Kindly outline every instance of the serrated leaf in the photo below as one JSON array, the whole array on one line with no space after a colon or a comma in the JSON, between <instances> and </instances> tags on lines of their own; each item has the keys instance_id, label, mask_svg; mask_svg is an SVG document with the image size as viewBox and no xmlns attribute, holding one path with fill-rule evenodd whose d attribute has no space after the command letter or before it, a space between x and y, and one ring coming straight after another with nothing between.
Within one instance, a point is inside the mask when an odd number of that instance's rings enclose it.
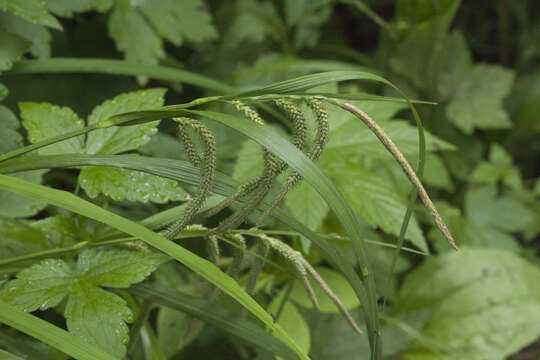
<instances>
[{"instance_id":1,"label":"serrated leaf","mask_svg":"<svg viewBox=\"0 0 540 360\"><path fill-rule=\"evenodd\" d=\"M152 28L138 11L127 4L115 6L110 16L108 26L110 36L115 40L118 50L124 52L126 60L130 62L145 64L157 64L159 59L163 58L165 55L160 37L156 34Z\"/></svg>"},{"instance_id":2,"label":"serrated leaf","mask_svg":"<svg viewBox=\"0 0 540 360\"><path fill-rule=\"evenodd\" d=\"M86 167L81 170L79 177L79 182L81 186L92 199L102 193L117 201L121 201L125 200L132 201L161 203L165 203L169 201L188 200L189 196L181 186L177 182L161 177L137 171L108 167Z\"/></svg>"},{"instance_id":3,"label":"serrated leaf","mask_svg":"<svg viewBox=\"0 0 540 360\"><path fill-rule=\"evenodd\" d=\"M80 254L77 265L77 271L78 275L95 285L117 288L127 288L132 284L137 283L143 280L149 275L161 264L169 259L165 256L151 252L145 252L115 249L98 251L94 249L87 249Z\"/></svg>"},{"instance_id":4,"label":"serrated leaf","mask_svg":"<svg viewBox=\"0 0 540 360\"><path fill-rule=\"evenodd\" d=\"M65 313L68 330L88 342L98 346L115 357L124 358L126 351L125 345L129 342L129 330L125 321L132 321L133 317L131 310L127 306L126 301L114 294L99 288L83 280L78 280L73 283L70 296L66 306Z\"/></svg>"},{"instance_id":5,"label":"serrated leaf","mask_svg":"<svg viewBox=\"0 0 540 360\"><path fill-rule=\"evenodd\" d=\"M46 3L41 0L0 0L0 10L9 12L30 22L35 24L39 24L60 30L62 30L62 27L55 17L48 13L46 9Z\"/></svg>"},{"instance_id":6,"label":"serrated leaf","mask_svg":"<svg viewBox=\"0 0 540 360\"><path fill-rule=\"evenodd\" d=\"M88 134L86 150L87 154L114 154L131 150L136 149L150 140L150 136L156 133L159 121L153 121L148 123L134 126L119 127L115 126L110 128L97 130ZM95 107L88 118L88 126L100 121L105 120L114 115L126 112L141 110L153 109L162 106L164 102L164 95L167 89L159 88L149 89L136 91L119 95Z\"/></svg>"},{"instance_id":7,"label":"serrated leaf","mask_svg":"<svg viewBox=\"0 0 540 360\"><path fill-rule=\"evenodd\" d=\"M112 4L113 0L105 0L107 1L99 0L46 0L48 10L55 14L59 16L67 17L71 18L74 13L80 12L84 12L96 9L102 11L113 5Z\"/></svg>"},{"instance_id":8,"label":"serrated leaf","mask_svg":"<svg viewBox=\"0 0 540 360\"><path fill-rule=\"evenodd\" d=\"M441 98L446 100L451 98L456 92L459 85L464 79L470 71L473 66L472 58L465 39L463 35L459 30L454 31L446 38L440 59L439 71L438 88Z\"/></svg>"},{"instance_id":9,"label":"serrated leaf","mask_svg":"<svg viewBox=\"0 0 540 360\"><path fill-rule=\"evenodd\" d=\"M402 198L395 190L392 185L383 178L355 164L333 161L329 165L329 157L322 156L321 162L323 162L322 168L327 172L336 183L353 209L362 215L366 221L375 226L378 226L385 231L393 234L398 235L400 231L402 221L406 211L406 199ZM422 251L427 252L428 250L426 242L415 218L413 217L409 225L405 238L409 240Z\"/></svg>"},{"instance_id":10,"label":"serrated leaf","mask_svg":"<svg viewBox=\"0 0 540 360\"><path fill-rule=\"evenodd\" d=\"M466 76L456 89L456 93L446 110L448 118L461 130L466 134L471 134L475 128L486 130L495 129L509 129L512 125L509 119L508 115L503 108L503 99L510 93L514 78L514 71L498 66L490 65L477 65Z\"/></svg>"},{"instance_id":11,"label":"serrated leaf","mask_svg":"<svg viewBox=\"0 0 540 360\"><path fill-rule=\"evenodd\" d=\"M474 360L493 359L503 359L536 339L540 331L540 288L538 280L540 273L538 268L510 252L492 249L474 250L463 248L459 252L455 252L436 258L430 258L406 278L396 303L400 308L411 309L433 309L432 316L420 334L432 342L446 345L451 351L436 353L418 342L401 355L406 359L434 359L441 360L463 358Z\"/></svg>"},{"instance_id":12,"label":"serrated leaf","mask_svg":"<svg viewBox=\"0 0 540 360\"><path fill-rule=\"evenodd\" d=\"M28 139L32 144L64 133L80 129L84 127L84 122L72 110L67 107L61 107L45 103L21 102L19 106L21 113L22 123L28 134ZM51 145L38 150L39 153L45 155L51 155L67 153L82 153L84 144L84 136L78 136Z\"/></svg>"},{"instance_id":13,"label":"serrated leaf","mask_svg":"<svg viewBox=\"0 0 540 360\"><path fill-rule=\"evenodd\" d=\"M182 1L168 0L162 0L158 7L151 1L145 0L140 5L140 9L156 29L160 35L170 41L177 46L181 45L185 39L194 42L201 42L207 40L216 38L217 34L211 22L211 17L208 12L204 9L204 3L200 0L186 0Z\"/></svg>"},{"instance_id":14,"label":"serrated leaf","mask_svg":"<svg viewBox=\"0 0 540 360\"><path fill-rule=\"evenodd\" d=\"M358 306L359 302L352 288L344 277L336 271L323 267L315 267L316 270L326 282L330 288L342 302L345 307L350 310ZM310 283L314 291L319 302L321 312L330 313L339 313L339 310L322 289L312 278L309 278ZM306 308L313 308L313 304L307 295L305 289L299 281L296 281L290 294L291 300Z\"/></svg>"},{"instance_id":15,"label":"serrated leaf","mask_svg":"<svg viewBox=\"0 0 540 360\"><path fill-rule=\"evenodd\" d=\"M0 215L9 218L19 218L32 216L36 214L47 206L47 204L41 201L28 197L20 196L11 192L0 190ZM41 183L42 176L44 172L43 170L35 170L12 174L12 176L37 184Z\"/></svg>"},{"instance_id":16,"label":"serrated leaf","mask_svg":"<svg viewBox=\"0 0 540 360\"><path fill-rule=\"evenodd\" d=\"M10 13L5 12L3 13L0 12L0 27L8 32L16 35L30 43L30 53L36 57L41 58L50 58L50 48L51 36L49 30L41 25L31 23Z\"/></svg>"},{"instance_id":17,"label":"serrated leaf","mask_svg":"<svg viewBox=\"0 0 540 360\"><path fill-rule=\"evenodd\" d=\"M0 48L0 72L5 71L10 69L16 61L20 60L23 54L27 51L28 47L27 43L20 37L14 34L9 33L5 31L0 31L0 42L2 45ZM1 10L1 3L0 8Z\"/></svg>"},{"instance_id":18,"label":"serrated leaf","mask_svg":"<svg viewBox=\"0 0 540 360\"><path fill-rule=\"evenodd\" d=\"M6 106L0 105L0 128L2 128L2 132L0 134L0 155L16 149L23 146L23 138L17 130L19 127L19 122L17 118Z\"/></svg>"},{"instance_id":19,"label":"serrated leaf","mask_svg":"<svg viewBox=\"0 0 540 360\"><path fill-rule=\"evenodd\" d=\"M55 306L69 293L72 280L74 275L71 268L64 261L55 259L48 259L23 270L17 275L17 279L8 283L0 293L0 299L9 303L24 311L29 312L39 309L43 310Z\"/></svg>"},{"instance_id":20,"label":"serrated leaf","mask_svg":"<svg viewBox=\"0 0 540 360\"><path fill-rule=\"evenodd\" d=\"M248 140L243 143L238 155L236 163L233 172L232 177L240 182L244 182L258 177L262 172L264 167L263 160L263 150L258 144L251 140Z\"/></svg>"}]
</instances>

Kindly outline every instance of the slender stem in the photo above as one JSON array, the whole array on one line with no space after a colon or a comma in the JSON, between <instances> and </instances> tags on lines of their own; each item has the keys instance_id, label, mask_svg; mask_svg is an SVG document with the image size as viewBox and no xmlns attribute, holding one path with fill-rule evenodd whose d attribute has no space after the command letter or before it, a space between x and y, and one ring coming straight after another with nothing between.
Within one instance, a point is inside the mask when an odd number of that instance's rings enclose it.
<instances>
[{"instance_id":1,"label":"slender stem","mask_svg":"<svg viewBox=\"0 0 540 360\"><path fill-rule=\"evenodd\" d=\"M426 191L421 182L418 178L413 169L401 152L390 138L379 125L364 112L353 105L346 102L338 101L334 99L328 99L328 101L352 113L366 124L370 130L374 133L399 164L410 181L415 186L422 201L434 219L437 226L454 249L459 250L452 236Z\"/></svg>"}]
</instances>

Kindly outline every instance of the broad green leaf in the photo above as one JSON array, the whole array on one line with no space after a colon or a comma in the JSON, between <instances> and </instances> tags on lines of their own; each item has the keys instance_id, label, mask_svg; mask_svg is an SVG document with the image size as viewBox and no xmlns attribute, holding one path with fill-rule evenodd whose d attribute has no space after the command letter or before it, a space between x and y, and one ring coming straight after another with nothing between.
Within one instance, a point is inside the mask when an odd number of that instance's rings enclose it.
<instances>
[{"instance_id":1,"label":"broad green leaf","mask_svg":"<svg viewBox=\"0 0 540 360\"><path fill-rule=\"evenodd\" d=\"M0 73L10 69L16 61L20 60L23 54L27 51L28 47L27 43L20 37L16 35L0 30L0 43L3 45L0 49ZM1 10L1 3L0 8Z\"/></svg>"},{"instance_id":2,"label":"broad green leaf","mask_svg":"<svg viewBox=\"0 0 540 360\"><path fill-rule=\"evenodd\" d=\"M46 2L39 0L0 0L0 10L10 12L32 23L47 26L56 29L61 30L62 28L60 24L55 17L50 14L46 11Z\"/></svg>"},{"instance_id":3,"label":"broad green leaf","mask_svg":"<svg viewBox=\"0 0 540 360\"><path fill-rule=\"evenodd\" d=\"M276 29L275 26L281 22L276 9L273 3L269 1L260 2L256 2L249 0L236 0L235 9L236 14L227 29L223 37L223 45L227 47L235 47L247 43L261 43L269 37L275 36Z\"/></svg>"},{"instance_id":4,"label":"broad green leaf","mask_svg":"<svg viewBox=\"0 0 540 360\"><path fill-rule=\"evenodd\" d=\"M93 10L104 11L111 7L113 4L114 0L46 0L48 10L55 14L59 16L67 17L71 18L74 13L81 12L85 12Z\"/></svg>"},{"instance_id":5,"label":"broad green leaf","mask_svg":"<svg viewBox=\"0 0 540 360\"><path fill-rule=\"evenodd\" d=\"M435 359L440 360L462 358L474 360L492 359L501 360L535 340L540 333L540 284L537 280L540 276L540 270L536 267L510 252L492 249L472 250L463 248L458 252L452 253L436 258L430 258L406 278L396 304L403 309L431 309L434 313L420 334L434 343L444 344L449 349L449 353L435 352L424 345L416 343L401 355L406 359Z\"/></svg>"},{"instance_id":6,"label":"broad green leaf","mask_svg":"<svg viewBox=\"0 0 540 360\"><path fill-rule=\"evenodd\" d=\"M6 107L0 104L0 127L2 128L2 132L0 134L0 154L6 153L13 150L23 146L23 138L17 130L19 127L19 121L15 115Z\"/></svg>"},{"instance_id":7,"label":"broad green leaf","mask_svg":"<svg viewBox=\"0 0 540 360\"><path fill-rule=\"evenodd\" d=\"M517 190L521 190L523 187L520 169L516 166L512 166L512 158L508 152L500 145L496 143L492 143L490 148L489 157L489 162L480 162L474 169L470 176L471 181L494 185L501 180L504 184L513 189Z\"/></svg>"},{"instance_id":8,"label":"broad green leaf","mask_svg":"<svg viewBox=\"0 0 540 360\"><path fill-rule=\"evenodd\" d=\"M0 190L0 216L11 218L19 218L32 216L36 214L47 206L47 203L28 197L22 197L16 194L9 192ZM44 171L40 170L29 171L13 174L11 176L36 184L40 184Z\"/></svg>"},{"instance_id":9,"label":"broad green leaf","mask_svg":"<svg viewBox=\"0 0 540 360\"><path fill-rule=\"evenodd\" d=\"M72 214L64 214L62 215L50 216L44 219L35 221L30 224L32 228L37 230L45 236L47 240L47 245L50 247L64 247L75 243L79 236L83 235L85 223Z\"/></svg>"},{"instance_id":10,"label":"broad green leaf","mask_svg":"<svg viewBox=\"0 0 540 360\"><path fill-rule=\"evenodd\" d=\"M321 224L328 213L329 209L327 204L314 189L305 182L302 182L289 192L284 202L287 207L295 218L311 230L316 231ZM302 237L301 240L303 250L307 253L309 250L311 243Z\"/></svg>"},{"instance_id":11,"label":"broad green leaf","mask_svg":"<svg viewBox=\"0 0 540 360\"><path fill-rule=\"evenodd\" d=\"M113 154L135 149L149 141L151 136L157 132L157 126L160 121L155 121L135 126L123 127L113 127L105 129L101 129L88 134L86 152L89 154ZM136 91L119 95L95 107L88 118L88 125L94 124L100 121L106 120L114 115L127 112L157 108L163 105L166 89L160 88L149 89Z\"/></svg>"},{"instance_id":12,"label":"broad green leaf","mask_svg":"<svg viewBox=\"0 0 540 360\"><path fill-rule=\"evenodd\" d=\"M461 82L465 80L473 66L473 61L465 39L461 31L455 30L446 38L440 59L440 64L438 70L438 90L442 99L447 100L454 96Z\"/></svg>"},{"instance_id":13,"label":"broad green leaf","mask_svg":"<svg viewBox=\"0 0 540 360\"><path fill-rule=\"evenodd\" d=\"M332 13L331 8L321 0L286 0L284 3L286 20L289 26L294 28L295 42L294 40L296 48L309 47L313 47L318 43L321 31L319 28L327 22Z\"/></svg>"},{"instance_id":14,"label":"broad green leaf","mask_svg":"<svg viewBox=\"0 0 540 360\"><path fill-rule=\"evenodd\" d=\"M310 345L310 333L308 325L296 307L291 301L287 301L282 310L277 322L291 337L305 353L309 353ZM276 316L285 292L281 292L280 295L274 297L273 301L269 305L268 311Z\"/></svg>"},{"instance_id":15,"label":"broad green leaf","mask_svg":"<svg viewBox=\"0 0 540 360\"><path fill-rule=\"evenodd\" d=\"M337 296L348 310L352 309L360 305L358 299L353 290L345 278L340 274L325 267L315 267L316 270L326 282L330 288ZM311 278L309 278L310 283L315 292L317 299L318 299L321 311L327 313L338 313L339 309L335 305L328 297L322 288ZM313 304L307 295L305 289L299 281L296 281L290 295L290 299L302 306L308 308L313 308Z\"/></svg>"},{"instance_id":16,"label":"broad green leaf","mask_svg":"<svg viewBox=\"0 0 540 360\"><path fill-rule=\"evenodd\" d=\"M446 110L447 117L461 130L466 134L470 135L475 128L486 130L495 129L509 129L512 125L509 119L508 115L503 108L503 100L510 92L514 79L514 75L513 71L499 66L491 65L477 65L471 70L457 88L456 93Z\"/></svg>"},{"instance_id":17,"label":"broad green leaf","mask_svg":"<svg viewBox=\"0 0 540 360\"><path fill-rule=\"evenodd\" d=\"M216 38L217 34L211 22L211 17L204 7L205 3L201 0L186 0L182 1L168 0L161 0L158 6L150 1L143 1L140 6L141 12L145 15L155 28L160 35L170 41L178 47L183 43L184 39L193 42L200 42Z\"/></svg>"},{"instance_id":18,"label":"broad green leaf","mask_svg":"<svg viewBox=\"0 0 540 360\"><path fill-rule=\"evenodd\" d=\"M183 147L180 141L171 135L160 132L158 132L150 138L149 142L139 147L138 151L145 155L162 158L175 159L184 159L184 154Z\"/></svg>"},{"instance_id":19,"label":"broad green leaf","mask_svg":"<svg viewBox=\"0 0 540 360\"><path fill-rule=\"evenodd\" d=\"M0 27L10 33L14 34L27 41L30 42L30 49L31 54L38 58L50 58L50 48L51 36L48 29L40 25L31 23L10 13L5 12L3 13L0 12Z\"/></svg>"},{"instance_id":20,"label":"broad green leaf","mask_svg":"<svg viewBox=\"0 0 540 360\"><path fill-rule=\"evenodd\" d=\"M447 169L444 163L440 157L435 154L431 153L426 156L426 162L424 174L423 179L426 184L444 189L450 192L454 192L455 189Z\"/></svg>"},{"instance_id":21,"label":"broad green leaf","mask_svg":"<svg viewBox=\"0 0 540 360\"><path fill-rule=\"evenodd\" d=\"M388 182L383 178L362 167L355 164L339 161L333 157L337 161L328 162L330 158L323 155L322 166L331 176L338 186L353 209L360 213L371 225L378 226L385 231L393 234L398 235L400 231L401 225L406 209L406 199L402 198ZM415 219L413 217L405 238L409 240L422 251L427 251L427 245L420 229Z\"/></svg>"},{"instance_id":22,"label":"broad green leaf","mask_svg":"<svg viewBox=\"0 0 540 360\"><path fill-rule=\"evenodd\" d=\"M243 143L237 157L236 163L234 167L232 177L241 182L245 182L258 177L262 172L264 167L263 158L263 150L256 142L249 140Z\"/></svg>"},{"instance_id":23,"label":"broad green leaf","mask_svg":"<svg viewBox=\"0 0 540 360\"><path fill-rule=\"evenodd\" d=\"M331 360L370 359L370 351L368 342L365 336L358 337L356 333L351 330L350 326L341 314L334 314L322 313L311 310L303 313L311 331L311 348L310 355L313 360L333 359ZM392 358L390 355L395 355L407 348L412 342L411 334L403 331L402 328L389 324L385 324L382 328L382 340L384 345L383 349L385 357ZM394 318L398 320L400 325L403 324L414 333L422 328L429 318L430 311L416 311L411 313L396 314ZM359 311L355 309L350 312L354 319L359 319L360 315Z\"/></svg>"},{"instance_id":24,"label":"broad green leaf","mask_svg":"<svg viewBox=\"0 0 540 360\"><path fill-rule=\"evenodd\" d=\"M95 285L116 288L126 288L135 283L142 281L148 276L161 264L169 259L165 256L151 252L144 252L115 249L98 251L94 249L88 249L80 254L77 265L77 273L88 281Z\"/></svg>"},{"instance_id":25,"label":"broad green leaf","mask_svg":"<svg viewBox=\"0 0 540 360\"><path fill-rule=\"evenodd\" d=\"M133 316L124 299L112 293L99 288L84 279L73 282L71 289L71 293L66 306L65 315L69 331L91 344L96 345L117 358L123 358L126 351L125 346L129 341L129 330L125 321L133 321Z\"/></svg>"},{"instance_id":26,"label":"broad green leaf","mask_svg":"<svg viewBox=\"0 0 540 360\"><path fill-rule=\"evenodd\" d=\"M79 360L118 360L100 349L85 342L64 330L50 323L35 316L25 313L5 302L0 300L0 322L31 336Z\"/></svg>"},{"instance_id":27,"label":"broad green leaf","mask_svg":"<svg viewBox=\"0 0 540 360\"><path fill-rule=\"evenodd\" d=\"M86 167L81 172L79 176L79 182L81 186L92 199L102 193L117 201L121 201L125 200L132 201L161 203L165 203L169 201L185 200L189 200L189 195L180 187L178 183L171 180L137 171L107 167Z\"/></svg>"},{"instance_id":28,"label":"broad green leaf","mask_svg":"<svg viewBox=\"0 0 540 360\"><path fill-rule=\"evenodd\" d=\"M31 312L39 309L43 310L55 306L69 293L71 284L74 278L74 274L70 266L61 260L53 259L48 259L23 270L17 274L17 279L10 282L0 291L0 299L13 305L26 312Z\"/></svg>"},{"instance_id":29,"label":"broad green leaf","mask_svg":"<svg viewBox=\"0 0 540 360\"><path fill-rule=\"evenodd\" d=\"M128 62L140 64L157 64L159 59L165 57L165 54L160 37L154 31L150 25L146 21L141 13L134 9L127 1L117 4L110 15L108 26L110 36L115 40L117 49L125 53L125 57Z\"/></svg>"},{"instance_id":30,"label":"broad green leaf","mask_svg":"<svg viewBox=\"0 0 540 360\"><path fill-rule=\"evenodd\" d=\"M84 127L84 122L70 109L66 107L61 107L45 103L20 102L19 106L21 113L22 123L28 134L28 138L31 143L35 143L70 131L75 131ZM84 143L84 136L79 136L43 148L38 150L40 154L45 154L50 155L66 153L79 153L83 151Z\"/></svg>"}]
</instances>

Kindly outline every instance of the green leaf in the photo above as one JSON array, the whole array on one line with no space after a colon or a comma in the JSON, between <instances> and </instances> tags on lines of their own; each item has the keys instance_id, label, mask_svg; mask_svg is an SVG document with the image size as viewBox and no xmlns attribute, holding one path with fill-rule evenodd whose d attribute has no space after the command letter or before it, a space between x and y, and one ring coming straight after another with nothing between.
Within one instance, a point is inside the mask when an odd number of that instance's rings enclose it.
<instances>
[{"instance_id":1,"label":"green leaf","mask_svg":"<svg viewBox=\"0 0 540 360\"><path fill-rule=\"evenodd\" d=\"M353 290L345 278L339 273L325 267L315 267L316 270L326 282L330 288L342 302L345 307L350 310L360 305L358 299ZM319 302L321 312L328 313L339 313L339 310L333 302L328 297L320 285L311 278L309 278L310 283L314 291ZM290 299L302 306L306 308L313 308L313 304L307 295L305 289L299 281L296 281L290 295Z\"/></svg>"},{"instance_id":2,"label":"green leaf","mask_svg":"<svg viewBox=\"0 0 540 360\"><path fill-rule=\"evenodd\" d=\"M446 345L451 352L435 352L424 345L417 343L401 355L406 359L435 359L440 360L462 358L474 360L486 359L501 360L535 340L540 332L540 288L538 280L540 273L538 268L510 252L498 250L469 250L463 247L460 252L450 253L441 257L429 259L406 278L396 303L400 308L411 309L432 309L433 314L420 334L431 341Z\"/></svg>"},{"instance_id":3,"label":"green leaf","mask_svg":"<svg viewBox=\"0 0 540 360\"><path fill-rule=\"evenodd\" d=\"M47 26L55 29L62 30L62 27L55 17L50 14L46 11L46 2L39 0L0 0L0 10L10 12L32 23Z\"/></svg>"},{"instance_id":4,"label":"green leaf","mask_svg":"<svg viewBox=\"0 0 540 360\"><path fill-rule=\"evenodd\" d=\"M177 183L171 180L137 171L107 167L86 167L81 172L79 176L79 182L81 186L92 199L102 193L117 201L121 201L126 200L146 203L150 201L156 203L165 203L169 201L188 200L189 196Z\"/></svg>"},{"instance_id":5,"label":"green leaf","mask_svg":"<svg viewBox=\"0 0 540 360\"><path fill-rule=\"evenodd\" d=\"M61 107L45 103L21 102L19 106L21 113L22 123L28 134L28 138L31 143L35 143L70 131L75 131L84 127L84 122L72 110L67 107ZM84 136L79 136L49 146L38 150L40 154L46 154L50 155L66 153L79 153L83 151L84 141Z\"/></svg>"},{"instance_id":6,"label":"green leaf","mask_svg":"<svg viewBox=\"0 0 540 360\"><path fill-rule=\"evenodd\" d=\"M30 43L30 53L36 57L41 58L50 58L50 48L51 36L49 30L43 26L31 23L21 18L15 16L10 13L0 13L0 27L8 32L16 35Z\"/></svg>"},{"instance_id":7,"label":"green leaf","mask_svg":"<svg viewBox=\"0 0 540 360\"><path fill-rule=\"evenodd\" d=\"M23 146L23 138L17 130L19 127L19 122L15 115L6 107L0 104L0 127L2 128L2 132L0 134L0 154L6 153L16 149Z\"/></svg>"},{"instance_id":8,"label":"green leaf","mask_svg":"<svg viewBox=\"0 0 540 360\"><path fill-rule=\"evenodd\" d=\"M309 353L310 345L310 333L308 325L294 304L289 301L287 301L284 306L277 322L291 337L305 353ZM268 308L269 312L276 315L284 296L283 290L279 295L274 297Z\"/></svg>"},{"instance_id":9,"label":"green leaf","mask_svg":"<svg viewBox=\"0 0 540 360\"><path fill-rule=\"evenodd\" d=\"M81 12L85 12L93 10L104 11L112 6L114 0L46 0L48 10L57 15L60 16L71 18L74 13Z\"/></svg>"},{"instance_id":10,"label":"green leaf","mask_svg":"<svg viewBox=\"0 0 540 360\"><path fill-rule=\"evenodd\" d=\"M473 61L465 39L463 35L459 30L454 30L447 38L444 43L444 47L440 58L438 85L438 89L442 99L447 100L456 94L458 88L461 82L465 81L473 66Z\"/></svg>"},{"instance_id":11,"label":"green leaf","mask_svg":"<svg viewBox=\"0 0 540 360\"><path fill-rule=\"evenodd\" d=\"M125 322L133 319L132 313L123 299L112 293L101 289L84 280L78 280L73 283L71 287L71 293L65 309L65 316L67 320L67 326L70 332L91 344L96 345L117 358L124 358L126 351L125 345L129 342L129 330Z\"/></svg>"},{"instance_id":12,"label":"green leaf","mask_svg":"<svg viewBox=\"0 0 540 360\"><path fill-rule=\"evenodd\" d=\"M0 49L0 72L8 70L13 66L14 62L20 60L23 54L27 51L28 47L27 43L20 37L14 34L9 33L4 31L0 31L0 43L3 45ZM1 10L1 3L0 8Z\"/></svg>"},{"instance_id":13,"label":"green leaf","mask_svg":"<svg viewBox=\"0 0 540 360\"><path fill-rule=\"evenodd\" d=\"M210 15L204 8L204 4L202 0L190 0L184 1L166 0L162 0L158 6L149 1L142 2L140 6L141 11L148 19L156 29L159 34L177 46L181 45L185 39L194 42L200 42L216 38L217 34L215 29L211 23L212 19Z\"/></svg>"},{"instance_id":14,"label":"green leaf","mask_svg":"<svg viewBox=\"0 0 540 360\"><path fill-rule=\"evenodd\" d=\"M512 125L509 119L508 115L503 108L503 99L510 93L514 78L514 71L498 66L490 65L477 65L468 74L459 85L456 90L456 94L448 106L446 112L449 119L461 130L466 134L470 135L475 128L486 130L497 129L509 129Z\"/></svg>"},{"instance_id":15,"label":"green leaf","mask_svg":"<svg viewBox=\"0 0 540 360\"><path fill-rule=\"evenodd\" d=\"M96 249L87 249L80 254L77 266L77 274L93 284L106 287L119 288L126 288L133 284L140 282L148 276L161 264L169 259L165 256L151 252L143 252L117 249L97 251Z\"/></svg>"},{"instance_id":16,"label":"green leaf","mask_svg":"<svg viewBox=\"0 0 540 360\"><path fill-rule=\"evenodd\" d=\"M423 179L426 184L446 190L453 193L455 189L447 169L442 160L438 155L431 153L426 156L426 162L424 174Z\"/></svg>"},{"instance_id":17,"label":"green leaf","mask_svg":"<svg viewBox=\"0 0 540 360\"><path fill-rule=\"evenodd\" d=\"M141 64L150 64L154 65L158 63L158 60L165 57L165 53L163 49L161 39L138 11L128 4L116 5L110 16L108 26L110 36L115 40L117 49L125 53L126 61Z\"/></svg>"},{"instance_id":18,"label":"green leaf","mask_svg":"<svg viewBox=\"0 0 540 360\"><path fill-rule=\"evenodd\" d=\"M397 235L399 234L403 218L406 211L406 199L402 198L395 190L392 185L383 178L358 165L345 162L332 157L333 161L329 163L329 158L324 155L320 162L324 162L322 166L331 176L338 186L353 209L360 213L370 224L378 226L387 232ZM415 219L413 217L405 237L421 250L427 252L428 250L426 242L420 229Z\"/></svg>"},{"instance_id":19,"label":"green leaf","mask_svg":"<svg viewBox=\"0 0 540 360\"><path fill-rule=\"evenodd\" d=\"M316 231L317 229L322 223L329 211L329 208L327 204L314 189L305 182L302 182L292 190L289 193L285 199L285 204L295 218L311 230ZM310 240L301 237L302 247L305 252L308 252L311 244Z\"/></svg>"},{"instance_id":20,"label":"green leaf","mask_svg":"<svg viewBox=\"0 0 540 360\"><path fill-rule=\"evenodd\" d=\"M86 152L89 154L113 154L135 149L149 141L151 136L157 132L157 126L160 121L155 121L135 126L123 127L113 127L105 129L101 129L88 134ZM106 120L114 115L127 112L157 108L163 105L166 89L160 88L149 89L136 91L119 95L95 107L88 118L88 125L94 124L100 121Z\"/></svg>"},{"instance_id":21,"label":"green leaf","mask_svg":"<svg viewBox=\"0 0 540 360\"><path fill-rule=\"evenodd\" d=\"M70 286L74 278L74 274L71 268L64 261L55 259L48 259L23 270L17 275L17 279L10 282L0 292L0 299L26 312L31 312L39 309L44 310L48 308L56 306L70 291Z\"/></svg>"},{"instance_id":22,"label":"green leaf","mask_svg":"<svg viewBox=\"0 0 540 360\"><path fill-rule=\"evenodd\" d=\"M87 343L74 336L66 331L39 318L21 311L7 303L0 300L0 321L6 325L25 333L56 348L69 355L79 360L118 360L100 349Z\"/></svg>"},{"instance_id":23,"label":"green leaf","mask_svg":"<svg viewBox=\"0 0 540 360\"><path fill-rule=\"evenodd\" d=\"M35 215L47 206L45 202L37 200L33 198L21 196L10 192L0 190L0 216L11 218L16 218L27 217ZM40 170L41 171L29 171L13 174L11 176L36 184L40 184L41 182L44 171Z\"/></svg>"},{"instance_id":24,"label":"green leaf","mask_svg":"<svg viewBox=\"0 0 540 360\"><path fill-rule=\"evenodd\" d=\"M237 157L234 167L232 177L241 182L245 182L257 178L262 172L264 167L263 158L263 150L257 143L251 140L243 142L243 143Z\"/></svg>"},{"instance_id":25,"label":"green leaf","mask_svg":"<svg viewBox=\"0 0 540 360\"><path fill-rule=\"evenodd\" d=\"M20 357L10 353L1 349L0 350L0 358L4 360L22 360L24 359Z\"/></svg>"}]
</instances>

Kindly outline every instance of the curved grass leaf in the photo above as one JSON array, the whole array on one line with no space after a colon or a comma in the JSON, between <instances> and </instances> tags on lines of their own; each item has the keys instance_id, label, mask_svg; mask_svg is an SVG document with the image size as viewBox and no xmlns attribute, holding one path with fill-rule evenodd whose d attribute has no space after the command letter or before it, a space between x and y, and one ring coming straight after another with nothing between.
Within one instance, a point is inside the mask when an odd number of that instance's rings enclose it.
<instances>
[{"instance_id":1,"label":"curved grass leaf","mask_svg":"<svg viewBox=\"0 0 540 360\"><path fill-rule=\"evenodd\" d=\"M120 60L94 58L90 59L68 58L52 58L54 59L30 60L19 62L16 66L11 69L11 73L22 74L61 73L97 73L115 75L128 75L147 76L154 79L165 81L174 81L192 85L216 91L220 93L226 93L232 91L232 87L226 84L208 77L192 72L185 70L161 66L135 64Z\"/></svg>"},{"instance_id":2,"label":"curved grass leaf","mask_svg":"<svg viewBox=\"0 0 540 360\"><path fill-rule=\"evenodd\" d=\"M53 189L43 186L32 184L10 176L0 175L0 189L9 191L45 201L51 204L93 219L108 225L144 241L150 245L162 251L183 264L222 290L240 303L274 332L275 336L292 348L301 359L309 359L279 326L273 322L272 317L231 278L225 274L214 264L198 256L144 227L127 219L107 211L68 192Z\"/></svg>"},{"instance_id":3,"label":"curved grass leaf","mask_svg":"<svg viewBox=\"0 0 540 360\"><path fill-rule=\"evenodd\" d=\"M17 309L5 302L0 300L0 322L27 334L69 355L78 360L118 360L100 349L83 341L77 337L62 329L53 325L46 321Z\"/></svg>"}]
</instances>

